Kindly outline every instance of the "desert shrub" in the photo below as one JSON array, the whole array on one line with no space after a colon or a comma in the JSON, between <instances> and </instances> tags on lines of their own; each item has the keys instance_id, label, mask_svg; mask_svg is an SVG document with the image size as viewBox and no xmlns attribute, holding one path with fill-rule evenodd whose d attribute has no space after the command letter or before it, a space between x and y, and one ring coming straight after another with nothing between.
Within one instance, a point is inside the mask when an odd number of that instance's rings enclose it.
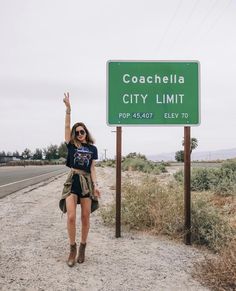
<instances>
[{"instance_id":1,"label":"desert shrub","mask_svg":"<svg viewBox=\"0 0 236 291\"><path fill-rule=\"evenodd\" d=\"M147 160L146 156L140 153L139 153L134 152L130 153L126 156L123 158L133 158L131 159L135 158L139 158L145 160Z\"/></svg>"},{"instance_id":2,"label":"desert shrub","mask_svg":"<svg viewBox=\"0 0 236 291\"><path fill-rule=\"evenodd\" d=\"M162 164L166 167L171 165L170 162L166 162L162 160L161 163Z\"/></svg>"},{"instance_id":3,"label":"desert shrub","mask_svg":"<svg viewBox=\"0 0 236 291\"><path fill-rule=\"evenodd\" d=\"M134 229L142 229L151 228L156 233L171 234L181 227L182 217L181 213L182 209L181 198L181 191L179 191L178 187L162 187L155 178L150 178L146 177L142 182L142 186L138 186L127 182L124 186L124 193L122 218L125 224ZM176 199L171 199L174 195Z\"/></svg>"},{"instance_id":4,"label":"desert shrub","mask_svg":"<svg viewBox=\"0 0 236 291\"><path fill-rule=\"evenodd\" d=\"M100 208L100 211L104 224L108 226L112 225L113 226L115 225L115 221L116 205L115 203L116 202L112 203L105 208L104 207Z\"/></svg>"},{"instance_id":5,"label":"desert shrub","mask_svg":"<svg viewBox=\"0 0 236 291\"><path fill-rule=\"evenodd\" d=\"M236 238L229 243L229 245L220 252L219 255L213 258L207 258L202 262L196 263L193 269L193 276L200 281L213 290L219 291L226 290L232 291L236 289Z\"/></svg>"},{"instance_id":6,"label":"desert shrub","mask_svg":"<svg viewBox=\"0 0 236 291\"><path fill-rule=\"evenodd\" d=\"M230 168L226 166L221 166L220 168L214 169L197 169L193 170L192 179L192 190L195 191L211 190L217 194L224 195L232 195L236 194L236 171L235 171Z\"/></svg>"},{"instance_id":7,"label":"desert shrub","mask_svg":"<svg viewBox=\"0 0 236 291\"><path fill-rule=\"evenodd\" d=\"M216 251L220 249L228 243L233 237L235 233L229 223L225 216L219 210L209 203L209 198L205 192L201 194L195 195L194 200L192 204L192 238L195 243L208 246L211 249Z\"/></svg>"},{"instance_id":8,"label":"desert shrub","mask_svg":"<svg viewBox=\"0 0 236 291\"><path fill-rule=\"evenodd\" d=\"M161 162L161 163L156 166L160 169L160 171L163 173L167 172L166 167L167 165L168 167L168 163Z\"/></svg>"},{"instance_id":9,"label":"desert shrub","mask_svg":"<svg viewBox=\"0 0 236 291\"><path fill-rule=\"evenodd\" d=\"M210 188L210 170L205 168L200 168L198 169L194 169L192 173L191 180L191 189L194 191L200 191L209 190Z\"/></svg>"},{"instance_id":10,"label":"desert shrub","mask_svg":"<svg viewBox=\"0 0 236 291\"><path fill-rule=\"evenodd\" d=\"M104 166L102 162L101 161L97 161L99 162L96 162L96 166L99 167L104 168Z\"/></svg>"},{"instance_id":11,"label":"desert shrub","mask_svg":"<svg viewBox=\"0 0 236 291\"><path fill-rule=\"evenodd\" d=\"M141 157L127 157L123 160L122 165L122 170L125 171L131 170L134 171L140 171L145 173L149 173L158 174L166 172L166 169L164 164L162 163L158 164L152 161L150 161Z\"/></svg>"},{"instance_id":12,"label":"desert shrub","mask_svg":"<svg viewBox=\"0 0 236 291\"><path fill-rule=\"evenodd\" d=\"M233 170L227 167L223 167L219 169L217 175L216 173L216 177L212 183L212 187L211 187L214 192L221 195L236 195L236 171Z\"/></svg>"},{"instance_id":13,"label":"desert shrub","mask_svg":"<svg viewBox=\"0 0 236 291\"><path fill-rule=\"evenodd\" d=\"M173 175L176 181L180 183L181 184L183 184L184 178L184 174L183 170L178 170L180 171L175 172Z\"/></svg>"},{"instance_id":14,"label":"desert shrub","mask_svg":"<svg viewBox=\"0 0 236 291\"><path fill-rule=\"evenodd\" d=\"M125 182L122 187L122 205L121 212L123 225L131 229L144 230L148 229L155 234L165 234L173 237L177 237L184 234L183 202L183 187L176 183L170 183L165 186L160 185L156 178L145 177L142 181L141 186L130 182ZM230 240L234 235L233 231L230 227L228 222L224 217L220 210L211 205L209 197L205 194L196 193L193 197L192 218L192 241L198 244L205 245L211 249L218 250ZM106 224L114 224L115 210L115 203L102 210L102 215L103 219Z\"/></svg>"},{"instance_id":15,"label":"desert shrub","mask_svg":"<svg viewBox=\"0 0 236 291\"><path fill-rule=\"evenodd\" d=\"M96 166L99 167L115 167L115 163L116 163L114 159L106 159L108 160L98 161L96 164Z\"/></svg>"},{"instance_id":16,"label":"desert shrub","mask_svg":"<svg viewBox=\"0 0 236 291\"><path fill-rule=\"evenodd\" d=\"M181 228L183 219L182 215L183 211L182 194L178 185L166 187L162 187L155 178L145 177L142 181L142 185L139 186L129 182L125 182L122 187L122 223L131 229L151 229L155 233L170 234ZM115 208L114 203L109 207L101 212L105 223L114 223L113 217Z\"/></svg>"},{"instance_id":17,"label":"desert shrub","mask_svg":"<svg viewBox=\"0 0 236 291\"><path fill-rule=\"evenodd\" d=\"M227 160L229 161L224 161L221 166L221 168L226 169L232 170L232 171L236 172L236 161L232 160Z\"/></svg>"},{"instance_id":18,"label":"desert shrub","mask_svg":"<svg viewBox=\"0 0 236 291\"><path fill-rule=\"evenodd\" d=\"M143 171L144 167L145 169L146 161L144 159L138 158L126 158L122 163L122 170L126 171L128 170L132 170ZM147 166L145 170L147 171Z\"/></svg>"},{"instance_id":19,"label":"desert shrub","mask_svg":"<svg viewBox=\"0 0 236 291\"><path fill-rule=\"evenodd\" d=\"M222 164L221 168L193 168L191 175L191 190L196 191L200 191L211 190L217 194L224 195L236 195L236 170L234 170L234 163L228 162ZM174 174L174 178L179 182L183 184L184 177L182 169Z\"/></svg>"}]
</instances>

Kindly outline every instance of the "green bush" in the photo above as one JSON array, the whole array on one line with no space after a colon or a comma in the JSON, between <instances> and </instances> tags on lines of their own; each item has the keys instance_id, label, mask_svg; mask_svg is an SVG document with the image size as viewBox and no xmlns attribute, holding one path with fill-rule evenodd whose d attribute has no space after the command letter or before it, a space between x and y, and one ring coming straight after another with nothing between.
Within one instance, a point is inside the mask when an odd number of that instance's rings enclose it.
<instances>
[{"instance_id":1,"label":"green bush","mask_svg":"<svg viewBox=\"0 0 236 291\"><path fill-rule=\"evenodd\" d=\"M158 165L157 166L160 170L163 174L164 173L167 172L166 167L168 164L163 162L162 162Z\"/></svg>"},{"instance_id":2,"label":"green bush","mask_svg":"<svg viewBox=\"0 0 236 291\"><path fill-rule=\"evenodd\" d=\"M111 159L106 159L108 160L98 161L96 164L96 166L99 167L115 167L115 162L116 164L115 160Z\"/></svg>"},{"instance_id":3,"label":"green bush","mask_svg":"<svg viewBox=\"0 0 236 291\"><path fill-rule=\"evenodd\" d=\"M175 172L173 175L176 181L180 183L181 184L183 184L184 180L184 174L183 170L178 170L180 171Z\"/></svg>"},{"instance_id":4,"label":"green bush","mask_svg":"<svg viewBox=\"0 0 236 291\"><path fill-rule=\"evenodd\" d=\"M140 171L146 173L159 174L165 172L167 172L164 163L158 164L152 161L150 161L141 157L137 156L137 157L127 157L123 160L122 165L122 170L126 171L130 170L135 171Z\"/></svg>"},{"instance_id":5,"label":"green bush","mask_svg":"<svg viewBox=\"0 0 236 291\"><path fill-rule=\"evenodd\" d=\"M201 191L210 190L220 195L236 195L236 162L224 162L220 168L193 168L191 175L191 190L196 191ZM179 182L183 184L184 177L182 169L174 174L174 178Z\"/></svg>"},{"instance_id":6,"label":"green bush","mask_svg":"<svg viewBox=\"0 0 236 291\"><path fill-rule=\"evenodd\" d=\"M148 166L147 162L143 159L139 158L126 158L122 163L122 168L124 171L131 170L144 171L144 168L147 173L149 169L150 171L151 169L150 167L146 167Z\"/></svg>"},{"instance_id":7,"label":"green bush","mask_svg":"<svg viewBox=\"0 0 236 291\"><path fill-rule=\"evenodd\" d=\"M198 169L194 169L192 173L191 184L191 189L194 191L200 191L209 190L210 188L210 174L209 176L210 170L205 168L204 168L200 168Z\"/></svg>"},{"instance_id":8,"label":"green bush","mask_svg":"<svg viewBox=\"0 0 236 291\"><path fill-rule=\"evenodd\" d=\"M233 171L234 172L236 172L236 161L232 160L227 160L229 161L224 161L221 166L223 169L229 169Z\"/></svg>"},{"instance_id":9,"label":"green bush","mask_svg":"<svg viewBox=\"0 0 236 291\"><path fill-rule=\"evenodd\" d=\"M230 227L228 222L225 217L221 214L219 210L211 205L210 206L209 199L204 195L196 195L192 205L192 239L195 243L208 246L211 249L216 251L220 249L228 243L232 239L235 234L232 228Z\"/></svg>"},{"instance_id":10,"label":"green bush","mask_svg":"<svg viewBox=\"0 0 236 291\"><path fill-rule=\"evenodd\" d=\"M139 153L134 152L129 154L125 157L122 158L122 170L125 171L140 171L146 173L158 174L162 173L167 172L166 167L167 163L162 162L159 164L155 162L148 160L147 160L146 156ZM95 164L99 167L115 167L116 163L116 161L112 159L108 159L108 160L99 161Z\"/></svg>"},{"instance_id":11,"label":"green bush","mask_svg":"<svg viewBox=\"0 0 236 291\"><path fill-rule=\"evenodd\" d=\"M115 167L116 162L114 161L116 160L110 159L105 161L105 165L109 167Z\"/></svg>"}]
</instances>

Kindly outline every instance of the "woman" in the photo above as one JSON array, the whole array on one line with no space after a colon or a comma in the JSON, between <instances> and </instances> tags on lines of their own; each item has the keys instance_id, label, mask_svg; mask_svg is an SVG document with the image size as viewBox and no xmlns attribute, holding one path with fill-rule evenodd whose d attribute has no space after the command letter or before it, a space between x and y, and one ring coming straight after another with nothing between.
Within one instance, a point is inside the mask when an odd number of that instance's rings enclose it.
<instances>
[{"instance_id":1,"label":"woman","mask_svg":"<svg viewBox=\"0 0 236 291\"><path fill-rule=\"evenodd\" d=\"M60 202L64 202L64 206L60 205L61 209L63 208L63 212L67 212L67 228L70 245L70 253L67 262L68 266L72 267L76 261L77 248L76 239L76 210L77 204L81 204L81 219L82 225L81 234L81 238L77 260L78 263L83 263L85 259L85 250L90 224L90 213L95 210L98 206L93 207L93 202L97 202L97 198L100 197L100 193L96 179L95 162L97 158L97 149L93 144L94 142L86 126L82 123L76 123L70 130L70 118L71 108L69 98L69 93L64 93L64 98L63 100L66 106L65 129L65 141L68 149L67 166L71 168L71 170L64 185L63 194L62 198Z\"/></svg>"}]
</instances>

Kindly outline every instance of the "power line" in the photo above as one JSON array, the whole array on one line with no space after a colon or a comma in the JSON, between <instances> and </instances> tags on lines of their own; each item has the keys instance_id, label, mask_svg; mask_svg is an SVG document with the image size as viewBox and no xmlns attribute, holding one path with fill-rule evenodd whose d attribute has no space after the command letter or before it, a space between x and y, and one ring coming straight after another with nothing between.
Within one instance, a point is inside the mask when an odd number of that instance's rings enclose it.
<instances>
[{"instance_id":1,"label":"power line","mask_svg":"<svg viewBox=\"0 0 236 291\"><path fill-rule=\"evenodd\" d=\"M179 9L183 1L184 0L179 0L178 4L168 24L161 38L157 47L157 52L161 50L160 49L171 27L173 22L174 22L174 18L175 19Z\"/></svg>"},{"instance_id":2,"label":"power line","mask_svg":"<svg viewBox=\"0 0 236 291\"><path fill-rule=\"evenodd\" d=\"M216 8L219 1L220 0L213 0L210 6L206 11L206 13L205 13L200 21L201 21L201 24L198 26L198 30L194 32L193 30L192 34L194 38L193 40L194 42L198 41L199 42L202 37L202 33L205 34L205 29L203 32L204 26L205 24L208 19L210 19L210 17L213 13ZM196 1L190 13L193 15L195 7L196 7ZM175 40L176 41L172 43L172 46L174 46L179 37L177 36ZM191 39L187 41L189 42L185 42L185 45L191 43ZM187 18L190 19L191 17Z\"/></svg>"},{"instance_id":3,"label":"power line","mask_svg":"<svg viewBox=\"0 0 236 291\"><path fill-rule=\"evenodd\" d=\"M214 0L205 14L202 19L198 29L195 33L192 33L193 36L194 34L194 39L191 39L196 42L196 40L198 40L198 42L201 37L201 33L204 28L204 25L206 22L208 18L209 20L210 16L214 10L219 0ZM187 43L188 45L189 46L191 42L191 41Z\"/></svg>"},{"instance_id":4,"label":"power line","mask_svg":"<svg viewBox=\"0 0 236 291\"><path fill-rule=\"evenodd\" d=\"M216 25L220 20L224 14L225 12L232 2L232 0L229 0L223 8L224 9L220 9L220 10L216 17L215 18L215 19L211 24L209 28L204 32L203 37L206 35L210 34L209 33Z\"/></svg>"},{"instance_id":5,"label":"power line","mask_svg":"<svg viewBox=\"0 0 236 291\"><path fill-rule=\"evenodd\" d=\"M199 4L199 0L196 0L188 16L186 21L184 23L179 31L181 32L179 33L177 33L176 37L170 46L170 47L174 46L177 41L183 33L185 26L186 28L191 19L193 15L196 10L197 4Z\"/></svg>"}]
</instances>

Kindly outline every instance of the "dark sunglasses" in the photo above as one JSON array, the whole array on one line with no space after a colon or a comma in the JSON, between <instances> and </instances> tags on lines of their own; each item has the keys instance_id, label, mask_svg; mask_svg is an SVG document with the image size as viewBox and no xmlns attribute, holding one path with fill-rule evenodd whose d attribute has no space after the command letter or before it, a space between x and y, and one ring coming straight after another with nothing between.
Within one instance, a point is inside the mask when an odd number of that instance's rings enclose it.
<instances>
[{"instance_id":1,"label":"dark sunglasses","mask_svg":"<svg viewBox=\"0 0 236 291\"><path fill-rule=\"evenodd\" d=\"M85 131L83 130L79 130L77 131L76 132L76 136L83 135L85 134Z\"/></svg>"}]
</instances>

